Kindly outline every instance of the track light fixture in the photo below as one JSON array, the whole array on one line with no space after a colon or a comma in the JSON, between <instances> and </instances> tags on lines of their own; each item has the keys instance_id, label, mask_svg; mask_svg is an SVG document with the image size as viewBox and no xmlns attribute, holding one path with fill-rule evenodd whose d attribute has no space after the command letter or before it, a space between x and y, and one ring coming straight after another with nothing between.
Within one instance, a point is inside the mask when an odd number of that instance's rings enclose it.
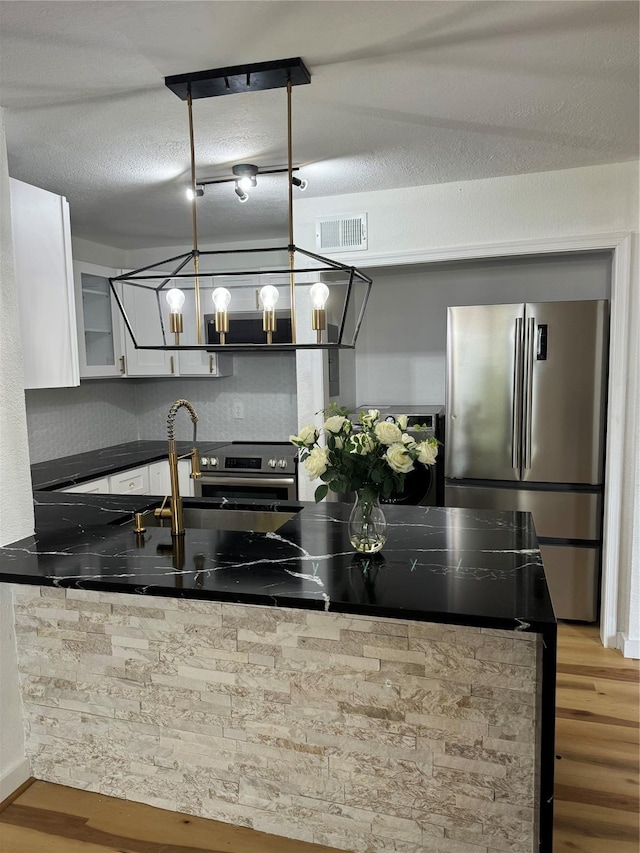
<instances>
[{"instance_id":1,"label":"track light fixture","mask_svg":"<svg viewBox=\"0 0 640 853\"><path fill-rule=\"evenodd\" d=\"M300 191L305 191L309 183L304 179L299 178L294 176L291 179L292 184L300 189Z\"/></svg>"},{"instance_id":2,"label":"track light fixture","mask_svg":"<svg viewBox=\"0 0 640 853\"><path fill-rule=\"evenodd\" d=\"M238 164L232 167L233 174L238 180L235 182L244 190L251 189L257 185L257 181L258 167L253 164L244 164Z\"/></svg>"},{"instance_id":3,"label":"track light fixture","mask_svg":"<svg viewBox=\"0 0 640 853\"><path fill-rule=\"evenodd\" d=\"M190 187L186 188L186 193L187 199L191 201L198 197L202 197L204 194L204 186L196 186L195 191Z\"/></svg>"}]
</instances>

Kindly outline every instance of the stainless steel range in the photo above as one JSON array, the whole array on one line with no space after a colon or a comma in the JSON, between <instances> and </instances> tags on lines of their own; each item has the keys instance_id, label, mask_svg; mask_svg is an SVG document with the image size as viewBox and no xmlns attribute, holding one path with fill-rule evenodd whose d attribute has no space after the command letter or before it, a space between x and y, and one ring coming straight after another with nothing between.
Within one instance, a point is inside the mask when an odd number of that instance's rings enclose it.
<instances>
[{"instance_id":1,"label":"stainless steel range","mask_svg":"<svg viewBox=\"0 0 640 853\"><path fill-rule=\"evenodd\" d=\"M255 498L268 501L297 499L297 450L289 443L265 442L234 442L216 449L200 451L199 460L202 477L194 481L196 496L223 498Z\"/></svg>"}]
</instances>

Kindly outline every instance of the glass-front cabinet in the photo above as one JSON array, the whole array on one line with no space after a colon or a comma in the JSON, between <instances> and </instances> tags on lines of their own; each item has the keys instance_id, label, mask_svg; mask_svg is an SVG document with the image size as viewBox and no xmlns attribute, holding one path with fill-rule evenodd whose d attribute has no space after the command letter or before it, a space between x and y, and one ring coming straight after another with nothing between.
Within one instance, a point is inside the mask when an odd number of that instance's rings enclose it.
<instances>
[{"instance_id":1,"label":"glass-front cabinet","mask_svg":"<svg viewBox=\"0 0 640 853\"><path fill-rule=\"evenodd\" d=\"M74 265L74 274L79 347L80 376L85 378L118 376L125 373L124 351L122 329L118 309L110 289L109 278L119 275L119 270L76 261Z\"/></svg>"}]
</instances>

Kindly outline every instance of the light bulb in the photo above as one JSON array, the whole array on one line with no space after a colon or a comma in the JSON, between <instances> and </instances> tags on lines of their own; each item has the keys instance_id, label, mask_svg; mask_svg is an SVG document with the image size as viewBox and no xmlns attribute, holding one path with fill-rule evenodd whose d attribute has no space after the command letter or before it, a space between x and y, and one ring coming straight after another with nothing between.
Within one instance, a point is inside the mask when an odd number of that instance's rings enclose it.
<instances>
[{"instance_id":1,"label":"light bulb","mask_svg":"<svg viewBox=\"0 0 640 853\"><path fill-rule=\"evenodd\" d=\"M243 189L243 190L247 190L253 187L256 183L249 177L243 177L238 181L239 187Z\"/></svg>"},{"instance_id":2,"label":"light bulb","mask_svg":"<svg viewBox=\"0 0 640 853\"><path fill-rule=\"evenodd\" d=\"M223 312L227 310L231 300L231 293L226 287L216 287L212 293L212 298L216 312Z\"/></svg>"},{"instance_id":3,"label":"light bulb","mask_svg":"<svg viewBox=\"0 0 640 853\"><path fill-rule=\"evenodd\" d=\"M185 294L179 289L174 287L168 290L166 294L166 299L170 307L171 313L179 313L185 301Z\"/></svg>"},{"instance_id":4,"label":"light bulb","mask_svg":"<svg viewBox=\"0 0 640 853\"><path fill-rule=\"evenodd\" d=\"M326 284L322 282L316 282L310 289L309 293L312 303L314 309L324 309L330 292Z\"/></svg>"},{"instance_id":5,"label":"light bulb","mask_svg":"<svg viewBox=\"0 0 640 853\"><path fill-rule=\"evenodd\" d=\"M187 199L191 201L195 198L195 194L193 189L189 186L186 190L186 195Z\"/></svg>"},{"instance_id":6,"label":"light bulb","mask_svg":"<svg viewBox=\"0 0 640 853\"><path fill-rule=\"evenodd\" d=\"M274 310L279 297L279 293L276 287L272 285L265 285L260 291L260 298L265 311Z\"/></svg>"}]
</instances>

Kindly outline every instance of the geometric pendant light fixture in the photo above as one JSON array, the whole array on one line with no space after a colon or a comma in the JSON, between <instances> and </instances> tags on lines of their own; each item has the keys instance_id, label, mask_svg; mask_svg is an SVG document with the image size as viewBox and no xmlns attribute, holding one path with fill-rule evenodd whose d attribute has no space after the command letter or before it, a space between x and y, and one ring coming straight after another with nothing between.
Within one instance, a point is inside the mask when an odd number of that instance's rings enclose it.
<instances>
[{"instance_id":1,"label":"geometric pendant light fixture","mask_svg":"<svg viewBox=\"0 0 640 853\"><path fill-rule=\"evenodd\" d=\"M191 176L190 200L193 242L192 250L110 279L111 289L136 349L230 352L285 351L323 349L353 349L358 336L373 280L359 269L296 246L293 233L293 190L303 182L294 176L292 152L292 87L311 83L311 75L300 57L183 74L165 78L165 85L187 103ZM287 166L286 171L288 196L288 244L257 249L200 250L197 211L203 191L197 185L193 117L193 101L272 89L286 89L286 116ZM249 180L256 180L257 167L244 163L234 169L238 198ZM246 337L248 325L253 333Z\"/></svg>"}]
</instances>

